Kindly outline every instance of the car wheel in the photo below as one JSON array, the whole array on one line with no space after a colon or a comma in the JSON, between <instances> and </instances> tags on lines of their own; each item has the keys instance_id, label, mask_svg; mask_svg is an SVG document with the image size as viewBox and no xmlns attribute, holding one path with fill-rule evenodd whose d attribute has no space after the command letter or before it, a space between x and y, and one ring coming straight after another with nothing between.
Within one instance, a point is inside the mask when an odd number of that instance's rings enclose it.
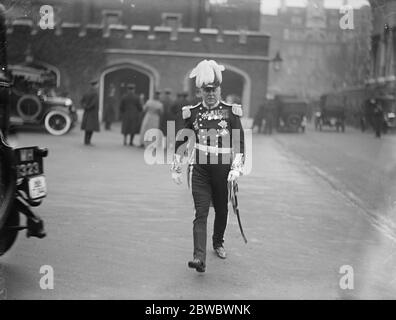
<instances>
[{"instance_id":1,"label":"car wheel","mask_svg":"<svg viewBox=\"0 0 396 320\"><path fill-rule=\"evenodd\" d=\"M35 120L38 118L41 113L43 109L42 104L37 96L28 94L26 94L19 99L16 107L18 115L24 120L30 121Z\"/></svg>"},{"instance_id":2,"label":"car wheel","mask_svg":"<svg viewBox=\"0 0 396 320\"><path fill-rule=\"evenodd\" d=\"M64 112L56 110L53 110L48 113L45 118L45 127L48 132L53 135L62 135L66 133L70 130L72 123L70 116Z\"/></svg>"},{"instance_id":3,"label":"car wheel","mask_svg":"<svg viewBox=\"0 0 396 320\"><path fill-rule=\"evenodd\" d=\"M1 256L5 253L11 248L14 243L16 239L18 234L18 230L17 227L19 227L20 220L20 216L18 212L14 209L12 209L8 216L3 229L1 230L0 235L0 256Z\"/></svg>"}]
</instances>

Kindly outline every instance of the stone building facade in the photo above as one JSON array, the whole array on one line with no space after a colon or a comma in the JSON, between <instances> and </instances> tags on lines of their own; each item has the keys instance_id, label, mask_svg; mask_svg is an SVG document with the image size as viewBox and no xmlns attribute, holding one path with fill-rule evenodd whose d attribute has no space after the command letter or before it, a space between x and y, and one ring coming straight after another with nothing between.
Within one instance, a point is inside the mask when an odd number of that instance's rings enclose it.
<instances>
[{"instance_id":1,"label":"stone building facade","mask_svg":"<svg viewBox=\"0 0 396 320\"><path fill-rule=\"evenodd\" d=\"M126 83L135 82L138 93L144 94L146 98L151 97L154 91L159 89L170 88L174 93L188 90L192 96L196 93L193 83L188 76L193 67L202 59L214 59L226 67L223 82L223 98L230 93L239 96L247 117L253 116L266 93L269 61L269 35L259 31L260 25L259 1L158 0L72 0L20 1L17 6L14 1L8 0L8 48L10 64L17 64L27 60L48 67L58 76L59 90L67 93L75 102L79 101L82 95L87 89L89 80L96 77L100 80L100 109L106 101L106 94L111 82L117 86L119 96L123 93ZM55 29L40 29L40 8L44 5L51 5L54 10Z\"/></svg>"},{"instance_id":2,"label":"stone building facade","mask_svg":"<svg viewBox=\"0 0 396 320\"><path fill-rule=\"evenodd\" d=\"M372 44L371 57L371 62L372 60L370 78L367 82L368 86L383 95L393 95L395 98L396 86L396 0L370 0L373 16L373 29L371 37Z\"/></svg>"},{"instance_id":3,"label":"stone building facade","mask_svg":"<svg viewBox=\"0 0 396 320\"><path fill-rule=\"evenodd\" d=\"M277 15L262 15L261 30L270 34L271 38L270 56L274 57L279 50L283 59L283 68L278 72L270 69L269 91L273 93L292 94L309 99L316 99L323 93L347 86L354 85L367 79L370 67L369 52L370 48L371 18L370 6L366 6L353 10L353 29L341 29L340 22L343 15L339 9L324 8L324 0L309 0L306 7L296 7L286 6L286 1L281 1L282 5L279 9Z\"/></svg>"}]
</instances>

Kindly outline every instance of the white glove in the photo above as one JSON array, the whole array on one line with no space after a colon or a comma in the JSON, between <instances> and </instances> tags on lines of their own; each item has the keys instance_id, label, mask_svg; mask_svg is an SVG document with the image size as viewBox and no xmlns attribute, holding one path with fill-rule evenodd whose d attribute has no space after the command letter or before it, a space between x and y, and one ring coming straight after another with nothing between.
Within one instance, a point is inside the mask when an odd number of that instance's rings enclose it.
<instances>
[{"instance_id":1,"label":"white glove","mask_svg":"<svg viewBox=\"0 0 396 320\"><path fill-rule=\"evenodd\" d=\"M229 174L228 175L227 181L231 182L236 181L239 176L241 175L240 172L241 171L234 170L230 170Z\"/></svg>"},{"instance_id":2,"label":"white glove","mask_svg":"<svg viewBox=\"0 0 396 320\"><path fill-rule=\"evenodd\" d=\"M182 169L181 156L177 154L175 154L171 168L171 175L174 182L179 185L182 184Z\"/></svg>"},{"instance_id":3,"label":"white glove","mask_svg":"<svg viewBox=\"0 0 396 320\"><path fill-rule=\"evenodd\" d=\"M243 154L239 153L237 153L234 158L233 162L231 166L231 170L230 171L227 179L229 182L236 181L238 177L240 177L242 174L244 158L243 160Z\"/></svg>"},{"instance_id":4,"label":"white glove","mask_svg":"<svg viewBox=\"0 0 396 320\"><path fill-rule=\"evenodd\" d=\"M172 175L171 173L173 181L178 185L181 185L182 183L182 173L172 172Z\"/></svg>"}]
</instances>

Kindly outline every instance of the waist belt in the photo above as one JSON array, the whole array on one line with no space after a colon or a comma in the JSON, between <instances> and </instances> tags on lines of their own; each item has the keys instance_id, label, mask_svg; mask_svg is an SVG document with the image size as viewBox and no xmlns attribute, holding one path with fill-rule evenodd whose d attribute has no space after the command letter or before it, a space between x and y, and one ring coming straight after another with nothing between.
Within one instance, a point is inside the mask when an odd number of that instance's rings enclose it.
<instances>
[{"instance_id":1,"label":"waist belt","mask_svg":"<svg viewBox=\"0 0 396 320\"><path fill-rule=\"evenodd\" d=\"M203 144L196 143L195 146L195 148L201 151L208 153L221 154L225 154L230 153L232 152L232 148L221 148L213 146L201 145Z\"/></svg>"}]
</instances>

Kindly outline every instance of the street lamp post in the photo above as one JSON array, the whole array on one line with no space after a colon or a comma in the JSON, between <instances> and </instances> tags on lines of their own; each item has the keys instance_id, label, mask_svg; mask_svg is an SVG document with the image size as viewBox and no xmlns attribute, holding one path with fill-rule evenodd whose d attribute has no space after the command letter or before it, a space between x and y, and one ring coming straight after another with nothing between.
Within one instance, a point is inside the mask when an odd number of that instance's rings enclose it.
<instances>
[{"instance_id":1,"label":"street lamp post","mask_svg":"<svg viewBox=\"0 0 396 320\"><path fill-rule=\"evenodd\" d=\"M270 76L270 78L269 82L271 83L270 87L272 87L272 90L270 89L269 91L275 91L271 94L267 93L271 96L277 91L279 91L279 88L277 88L277 84L279 81L278 76L274 76L281 70L283 60L281 56L279 51L277 51L275 57L271 59L269 59L269 63L271 63L273 64L273 68L274 74L273 72L269 72Z\"/></svg>"},{"instance_id":2,"label":"street lamp post","mask_svg":"<svg viewBox=\"0 0 396 320\"><path fill-rule=\"evenodd\" d=\"M276 72L280 71L283 60L281 56L279 51L278 50L275 56L271 61L273 64L274 71Z\"/></svg>"}]
</instances>

